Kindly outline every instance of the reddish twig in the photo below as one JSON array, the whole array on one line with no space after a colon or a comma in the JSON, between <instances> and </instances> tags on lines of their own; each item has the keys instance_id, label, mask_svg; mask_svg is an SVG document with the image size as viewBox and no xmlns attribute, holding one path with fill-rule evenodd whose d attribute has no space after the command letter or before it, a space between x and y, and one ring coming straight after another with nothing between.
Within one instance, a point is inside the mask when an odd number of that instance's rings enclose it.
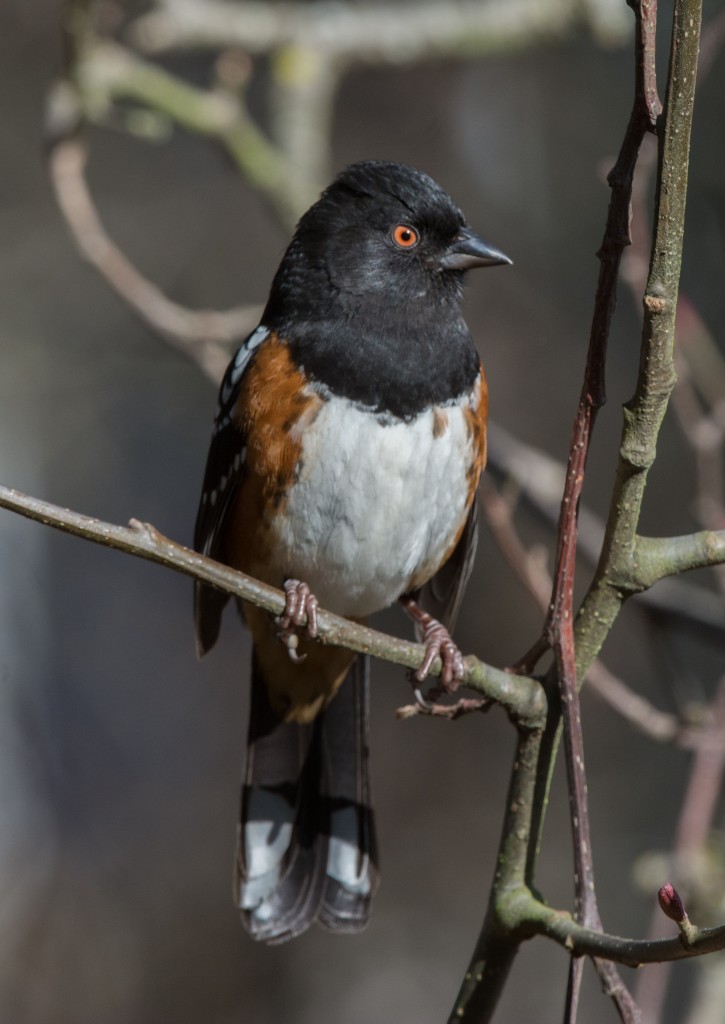
<instances>
[{"instance_id":1,"label":"reddish twig","mask_svg":"<svg viewBox=\"0 0 725 1024\"><path fill-rule=\"evenodd\" d=\"M558 529L554 584L542 636L554 651L562 712L574 851L576 921L591 929L601 929L595 891L575 651L573 595L577 540L577 517L590 442L597 412L606 400L605 370L608 339L617 296L617 279L622 253L630 241L629 216L634 169L645 132L654 131L661 108L657 94L654 64L656 0L630 0L636 18L635 91L632 113L616 163L608 179L612 191L602 246L599 251L600 267L584 379L572 432ZM581 961L572 961L564 1021L573 1022L576 1018L582 966ZM623 985L613 982L612 967L598 963L598 969L605 974L623 1020L637 1019L632 1002L621 997ZM540 640L521 661L531 672L543 649Z\"/></svg>"},{"instance_id":2,"label":"reddish twig","mask_svg":"<svg viewBox=\"0 0 725 1024\"><path fill-rule=\"evenodd\" d=\"M487 711L491 706L491 701L484 698L460 698L454 703L447 705L437 703L422 703L418 702L414 704L401 706L395 712L397 718L402 720L411 718L419 715L444 718L450 720L455 720L465 715L476 712Z\"/></svg>"},{"instance_id":3,"label":"reddish twig","mask_svg":"<svg viewBox=\"0 0 725 1024\"><path fill-rule=\"evenodd\" d=\"M647 132L654 132L662 108L658 98L654 73L655 40L657 0L628 0L636 19L635 64L635 93L632 111L616 163L608 177L611 195L603 241L598 253L600 269L595 299L584 380L570 443L564 494L562 499L558 529L555 585L543 632L550 647L554 644L555 623L561 622L567 605L571 604L577 536L577 516L590 440L597 411L606 402L605 369L608 340L617 297L617 282L623 251L631 242L629 223L634 173L642 142ZM533 670L529 652L519 662Z\"/></svg>"}]
</instances>

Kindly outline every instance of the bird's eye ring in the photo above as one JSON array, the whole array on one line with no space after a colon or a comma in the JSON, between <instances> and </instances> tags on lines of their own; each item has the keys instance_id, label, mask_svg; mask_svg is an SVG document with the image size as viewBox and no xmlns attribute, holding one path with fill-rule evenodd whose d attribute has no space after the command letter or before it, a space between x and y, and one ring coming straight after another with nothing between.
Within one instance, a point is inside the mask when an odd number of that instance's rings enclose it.
<instances>
[{"instance_id":1,"label":"bird's eye ring","mask_svg":"<svg viewBox=\"0 0 725 1024\"><path fill-rule=\"evenodd\" d=\"M400 223L392 230L392 239L397 246L402 249L410 249L417 245L419 238L419 234L416 229L406 224Z\"/></svg>"}]
</instances>

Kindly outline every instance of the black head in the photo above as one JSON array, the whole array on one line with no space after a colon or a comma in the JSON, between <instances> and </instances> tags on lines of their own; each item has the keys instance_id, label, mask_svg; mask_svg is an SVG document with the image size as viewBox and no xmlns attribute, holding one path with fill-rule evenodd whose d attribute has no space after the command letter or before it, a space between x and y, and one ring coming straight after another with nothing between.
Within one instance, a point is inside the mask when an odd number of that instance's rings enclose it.
<instances>
[{"instance_id":1,"label":"black head","mask_svg":"<svg viewBox=\"0 0 725 1024\"><path fill-rule=\"evenodd\" d=\"M400 388L394 368L405 363L405 377L448 377L442 389L460 388L461 371L469 382L479 363L460 313L463 272L472 267L511 263L506 256L489 246L469 230L461 212L447 193L426 174L404 165L381 161L367 161L351 165L341 173L302 218L275 278L263 322L287 337L307 371L339 391L368 405L367 387L372 378L379 382L370 403L385 406L391 404L379 389ZM330 382L330 365L336 366Z\"/></svg>"},{"instance_id":2,"label":"black head","mask_svg":"<svg viewBox=\"0 0 725 1024\"><path fill-rule=\"evenodd\" d=\"M460 295L463 271L472 267L509 263L509 259L477 238L467 227L461 211L446 192L426 174L404 165L383 161L365 161L352 165L342 172L301 219L274 286L296 285L300 272L308 279L301 283L305 291L319 278L319 287L338 293L341 303L358 307L365 296L377 303L391 297L397 303L413 302L430 293Z\"/></svg>"}]
</instances>

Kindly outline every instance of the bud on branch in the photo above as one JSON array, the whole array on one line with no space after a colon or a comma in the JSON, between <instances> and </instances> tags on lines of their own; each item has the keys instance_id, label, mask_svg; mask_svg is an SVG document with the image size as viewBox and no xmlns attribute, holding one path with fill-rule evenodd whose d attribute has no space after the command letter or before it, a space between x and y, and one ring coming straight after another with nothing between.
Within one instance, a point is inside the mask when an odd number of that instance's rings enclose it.
<instances>
[{"instance_id":1,"label":"bud on branch","mask_svg":"<svg viewBox=\"0 0 725 1024\"><path fill-rule=\"evenodd\" d=\"M671 883L666 883L658 890L658 898L660 906L665 915L675 922L679 928L681 941L685 947L691 946L697 937L698 929L690 922L680 895Z\"/></svg>"}]
</instances>

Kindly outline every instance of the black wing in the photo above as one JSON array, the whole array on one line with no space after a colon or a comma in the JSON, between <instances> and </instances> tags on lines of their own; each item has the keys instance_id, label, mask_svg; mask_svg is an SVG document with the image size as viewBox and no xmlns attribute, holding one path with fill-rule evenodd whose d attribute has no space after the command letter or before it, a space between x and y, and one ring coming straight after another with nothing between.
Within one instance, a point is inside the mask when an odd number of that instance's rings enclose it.
<instances>
[{"instance_id":1,"label":"black wing","mask_svg":"<svg viewBox=\"0 0 725 1024\"><path fill-rule=\"evenodd\" d=\"M466 585L472 571L478 540L478 517L477 500L474 499L464 530L451 556L432 578L422 587L416 596L417 604L448 628L452 634Z\"/></svg>"},{"instance_id":2,"label":"black wing","mask_svg":"<svg viewBox=\"0 0 725 1024\"><path fill-rule=\"evenodd\" d=\"M194 534L194 550L221 562L225 562L224 531L226 519L243 477L246 452L246 439L233 419L233 413L239 396L240 386L254 354L270 332L260 325L241 345L226 370L219 392L219 403L206 465L201 498L198 510ZM194 599L197 651L200 657L215 644L219 632L222 612L229 598L227 593L197 581L194 588Z\"/></svg>"}]
</instances>

